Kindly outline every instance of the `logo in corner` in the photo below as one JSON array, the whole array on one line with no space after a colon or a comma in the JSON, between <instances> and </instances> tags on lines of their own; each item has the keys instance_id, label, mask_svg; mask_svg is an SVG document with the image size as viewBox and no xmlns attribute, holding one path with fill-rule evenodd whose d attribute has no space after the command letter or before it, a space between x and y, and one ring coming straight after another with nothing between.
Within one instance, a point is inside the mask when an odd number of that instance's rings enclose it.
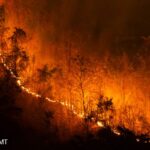
<instances>
[{"instance_id":1,"label":"logo in corner","mask_svg":"<svg viewBox=\"0 0 150 150\"><path fill-rule=\"evenodd\" d=\"M1 139L0 141L0 145L7 145L8 143L8 139Z\"/></svg>"}]
</instances>

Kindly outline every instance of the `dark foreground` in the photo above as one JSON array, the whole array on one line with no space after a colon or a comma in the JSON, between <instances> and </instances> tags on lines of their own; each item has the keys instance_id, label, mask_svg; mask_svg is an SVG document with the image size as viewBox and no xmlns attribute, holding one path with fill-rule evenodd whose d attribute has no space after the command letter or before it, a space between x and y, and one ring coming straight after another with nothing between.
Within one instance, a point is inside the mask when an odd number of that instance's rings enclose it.
<instances>
[{"instance_id":1,"label":"dark foreground","mask_svg":"<svg viewBox=\"0 0 150 150\"><path fill-rule=\"evenodd\" d=\"M19 88L15 85L15 81L6 79L1 79L0 84L0 140L0 150L6 149L15 150L58 150L56 149L76 150L80 149L85 150L121 150L126 150L130 149L135 150L150 150L150 144L149 144L142 142L138 142L136 141L137 137L132 132L127 130L128 129L119 128L119 129L122 134L123 135L119 136L113 133L109 128L101 129L96 133L94 134L87 132L86 134L82 135L78 133L73 135L70 139L64 142L59 142L62 140L59 140L57 135L56 135L53 127L50 132L42 132L34 129L33 127L28 126L24 125L29 123L25 122L22 122L20 115L22 114L23 108L16 107L15 100L17 98L16 95L21 92ZM8 139L7 144L3 146L2 139ZM35 115L33 114L27 114L31 116L31 121L32 119L32 115ZM37 101L32 105L34 106ZM27 104L23 103L24 105L22 106L26 105ZM35 114L38 112L34 112ZM21 99L18 100L21 101Z\"/></svg>"},{"instance_id":2,"label":"dark foreground","mask_svg":"<svg viewBox=\"0 0 150 150\"><path fill-rule=\"evenodd\" d=\"M84 136L75 135L74 137L67 142L62 143L57 141L52 135L38 133L33 130L34 129L24 128L20 126L15 122L11 119L1 114L0 133L0 138L3 139L8 139L8 141L7 145L0 145L0 149L21 150L28 150L32 149L37 150L50 150L61 149L72 150L82 149L84 150L88 149L112 150L125 150L132 149L149 150L150 148L150 144L138 143L136 141L134 135L131 134L119 136L115 135L108 129L104 129L98 132L96 137L91 134Z\"/></svg>"}]
</instances>

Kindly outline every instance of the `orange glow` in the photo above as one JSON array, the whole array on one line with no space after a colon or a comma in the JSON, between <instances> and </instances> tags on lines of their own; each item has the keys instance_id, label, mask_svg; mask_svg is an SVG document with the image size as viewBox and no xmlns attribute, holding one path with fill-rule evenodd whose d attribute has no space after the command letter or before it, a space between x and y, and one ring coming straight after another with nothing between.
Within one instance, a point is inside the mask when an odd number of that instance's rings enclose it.
<instances>
[{"instance_id":1,"label":"orange glow","mask_svg":"<svg viewBox=\"0 0 150 150\"><path fill-rule=\"evenodd\" d=\"M99 121L98 120L97 125L100 127L104 127L103 123Z\"/></svg>"},{"instance_id":2,"label":"orange glow","mask_svg":"<svg viewBox=\"0 0 150 150\"><path fill-rule=\"evenodd\" d=\"M65 44L66 36L63 40L57 41L51 41L45 46L45 39L42 38L41 30L37 27L32 31L25 23L24 16L28 16L30 21L30 11L23 11L17 15L14 10L9 8L13 7L11 1L6 3L6 26L11 27L7 33L6 37L9 37L12 32L13 34L14 27L18 26L24 29L29 34L29 38L27 39L27 43L23 45L25 49L29 56L30 60L28 67L19 74L20 78L16 77L15 75L3 58L1 58L1 61L6 69L8 70L13 78L17 78L17 83L20 88L27 93L37 98L45 97L47 101L55 103L59 103L64 106L71 110L74 114L81 118L84 118L85 112L83 105L85 105L87 115L92 111L97 111L97 101L100 95L108 96L108 98L112 98L115 110L115 115L113 115L113 123L109 126L116 126L121 124L137 133L146 133L148 129L148 124L150 124L150 76L150 72L143 69L146 65L145 64L144 59L141 60L143 68L139 66L139 70L134 70L131 66L127 56L125 55L121 55L117 57L111 57L104 55L102 59L91 55L82 53L82 51L86 51L86 47L82 49L82 44L76 41L72 41L71 37L66 39L71 43L69 49ZM38 78L37 69L40 69L44 64L48 64L49 69L56 67L60 70L50 78L44 83L38 82ZM78 53L90 59L82 66L78 63L70 62L70 59L75 57ZM100 127L104 127L104 124L99 121L96 124ZM53 26L48 30L51 30L51 37L55 31ZM118 135L121 135L116 129L112 130ZM4 0L0 0L0 5L4 4ZM81 67L85 67L85 73L83 73ZM11 46L8 43L8 50ZM13 14L9 16L9 11ZM81 73L84 74L81 79ZM0 55L3 57L2 52ZM118 67L120 69L115 69Z\"/></svg>"},{"instance_id":3,"label":"orange glow","mask_svg":"<svg viewBox=\"0 0 150 150\"><path fill-rule=\"evenodd\" d=\"M0 5L4 4L5 0L0 0Z\"/></svg>"}]
</instances>

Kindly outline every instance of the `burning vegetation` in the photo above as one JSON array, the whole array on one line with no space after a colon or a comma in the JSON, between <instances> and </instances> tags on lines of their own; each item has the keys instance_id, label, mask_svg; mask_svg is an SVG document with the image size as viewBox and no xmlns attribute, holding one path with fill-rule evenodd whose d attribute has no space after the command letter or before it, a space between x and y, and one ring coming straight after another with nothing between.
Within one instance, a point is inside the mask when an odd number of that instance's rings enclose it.
<instances>
[{"instance_id":1,"label":"burning vegetation","mask_svg":"<svg viewBox=\"0 0 150 150\"><path fill-rule=\"evenodd\" d=\"M49 48L51 52L46 52L45 47L40 45L37 41L38 37L29 38L25 30L19 27L12 26L14 20L9 21L5 20L5 6L0 0L0 57L1 61L0 84L0 100L2 105L1 112L5 107L9 107L4 112L11 109L14 114L11 117L21 126L30 127L41 134L48 136L50 133L61 141L70 140L77 132L81 137L86 134L85 140L91 133L92 138L99 137L105 144L105 137L108 132L112 136L108 137L114 139L120 137L124 139L127 138L136 140L133 142L142 142L149 143L150 131L150 61L149 48L150 39L147 37L140 37L140 45L134 47L132 44L136 44L134 39L118 37L112 43L112 49L102 50L100 54L88 52L89 48L85 46L86 40L80 39L80 34L70 33L64 37L51 42ZM47 136L46 142L48 143L54 141ZM132 54L128 51L136 47L136 51ZM10 6L7 1L6 3L6 8ZM21 121L15 118L21 117ZM87 41L90 40L87 36ZM133 42L127 42L128 40ZM124 46L124 40L126 44ZM119 50L121 47L123 50Z\"/></svg>"}]
</instances>

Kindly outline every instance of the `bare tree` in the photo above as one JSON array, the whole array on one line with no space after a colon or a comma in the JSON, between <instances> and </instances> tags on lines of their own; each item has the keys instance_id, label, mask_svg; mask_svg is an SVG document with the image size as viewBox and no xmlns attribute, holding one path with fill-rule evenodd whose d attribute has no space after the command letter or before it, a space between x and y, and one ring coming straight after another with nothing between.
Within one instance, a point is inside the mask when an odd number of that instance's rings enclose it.
<instances>
[{"instance_id":1,"label":"bare tree","mask_svg":"<svg viewBox=\"0 0 150 150\"><path fill-rule=\"evenodd\" d=\"M47 92L52 90L52 88L51 81L50 81L54 75L58 70L58 68L56 67L54 67L50 69L49 68L47 64L42 67L43 68L37 69L38 73L38 82L37 80L38 84L41 84L41 87L39 92L44 96ZM41 89L42 87L42 91Z\"/></svg>"},{"instance_id":2,"label":"bare tree","mask_svg":"<svg viewBox=\"0 0 150 150\"><path fill-rule=\"evenodd\" d=\"M87 114L87 104L86 106L87 100L85 94L86 92L87 84L90 83L90 78L92 73L92 69L90 65L90 61L89 59L84 57L79 54L78 55L72 58L71 63L72 63L71 66L72 66L71 70L73 78L74 86L76 86L78 91L79 91L80 98L82 102L82 111L84 115L85 118Z\"/></svg>"}]
</instances>

